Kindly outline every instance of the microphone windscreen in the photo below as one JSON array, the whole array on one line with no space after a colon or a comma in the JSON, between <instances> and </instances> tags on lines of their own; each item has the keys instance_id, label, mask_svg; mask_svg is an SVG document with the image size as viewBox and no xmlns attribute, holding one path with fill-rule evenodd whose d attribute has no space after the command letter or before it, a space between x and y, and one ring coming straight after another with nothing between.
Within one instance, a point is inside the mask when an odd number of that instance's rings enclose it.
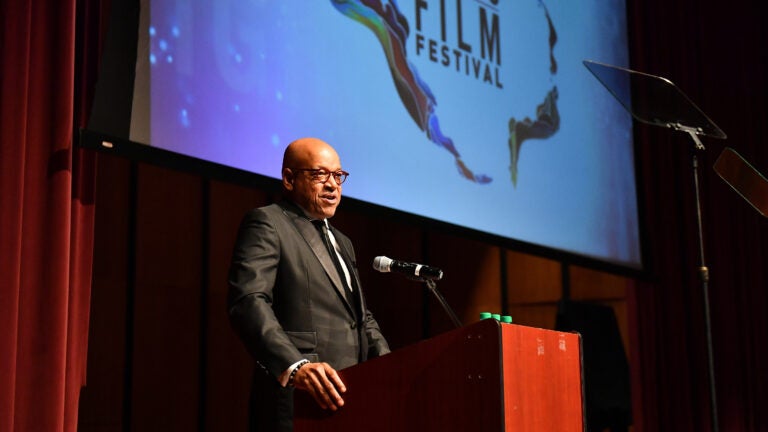
<instances>
[{"instance_id":1,"label":"microphone windscreen","mask_svg":"<svg viewBox=\"0 0 768 432\"><path fill-rule=\"evenodd\" d=\"M378 256L374 258L373 265L374 269L380 272L390 272L390 267L393 260L385 256Z\"/></svg>"}]
</instances>

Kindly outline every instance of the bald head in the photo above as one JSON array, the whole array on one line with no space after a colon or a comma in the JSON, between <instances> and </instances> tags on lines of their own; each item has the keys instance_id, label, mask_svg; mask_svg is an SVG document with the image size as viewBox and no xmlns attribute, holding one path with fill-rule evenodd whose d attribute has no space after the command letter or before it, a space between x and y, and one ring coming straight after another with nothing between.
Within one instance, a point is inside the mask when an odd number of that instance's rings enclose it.
<instances>
[{"instance_id":1,"label":"bald head","mask_svg":"<svg viewBox=\"0 0 768 432\"><path fill-rule=\"evenodd\" d=\"M328 172L336 172L342 169L338 153L327 143L317 138L308 137L299 139L289 144L284 153L282 172L282 180L284 192L288 198L297 204L312 218L323 219L332 217L341 199L341 185L331 176L325 181L318 180L314 172L321 170Z\"/></svg>"},{"instance_id":2,"label":"bald head","mask_svg":"<svg viewBox=\"0 0 768 432\"><path fill-rule=\"evenodd\" d=\"M317 138L309 137L298 139L289 144L285 150L283 160L283 169L288 168L312 168L312 163L323 155L336 157L334 159L339 159L338 155L334 149L327 143Z\"/></svg>"}]
</instances>

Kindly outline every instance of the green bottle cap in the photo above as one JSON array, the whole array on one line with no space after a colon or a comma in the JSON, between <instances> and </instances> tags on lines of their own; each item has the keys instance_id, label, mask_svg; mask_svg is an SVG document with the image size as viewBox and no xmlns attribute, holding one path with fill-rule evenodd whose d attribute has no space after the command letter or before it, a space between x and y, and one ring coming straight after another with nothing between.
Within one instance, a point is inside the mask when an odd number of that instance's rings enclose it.
<instances>
[{"instance_id":1,"label":"green bottle cap","mask_svg":"<svg viewBox=\"0 0 768 432\"><path fill-rule=\"evenodd\" d=\"M492 314L492 317L497 320L497 321L501 319L501 315L499 314Z\"/></svg>"},{"instance_id":2,"label":"green bottle cap","mask_svg":"<svg viewBox=\"0 0 768 432\"><path fill-rule=\"evenodd\" d=\"M511 323L513 322L512 317L508 315L505 315L501 317L501 322L504 323Z\"/></svg>"},{"instance_id":3,"label":"green bottle cap","mask_svg":"<svg viewBox=\"0 0 768 432\"><path fill-rule=\"evenodd\" d=\"M492 318L492 314L489 312L480 312L480 320Z\"/></svg>"}]
</instances>

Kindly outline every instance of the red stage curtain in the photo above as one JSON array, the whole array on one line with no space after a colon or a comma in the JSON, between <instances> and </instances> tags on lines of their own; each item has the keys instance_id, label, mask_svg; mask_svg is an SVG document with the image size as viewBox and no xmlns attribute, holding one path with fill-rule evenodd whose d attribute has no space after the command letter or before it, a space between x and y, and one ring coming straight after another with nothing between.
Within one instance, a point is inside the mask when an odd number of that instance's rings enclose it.
<instances>
[{"instance_id":1,"label":"red stage curtain","mask_svg":"<svg viewBox=\"0 0 768 432\"><path fill-rule=\"evenodd\" d=\"M0 261L0 416L0 431L37 431L76 430L78 397L85 380L93 240L95 156L74 148L76 129L84 120L85 80L92 76L93 60L87 62L85 55L76 56L76 17L87 18L96 6L86 6L94 1L59 0L4 1L0 6L0 100Z\"/></svg>"}]
</instances>

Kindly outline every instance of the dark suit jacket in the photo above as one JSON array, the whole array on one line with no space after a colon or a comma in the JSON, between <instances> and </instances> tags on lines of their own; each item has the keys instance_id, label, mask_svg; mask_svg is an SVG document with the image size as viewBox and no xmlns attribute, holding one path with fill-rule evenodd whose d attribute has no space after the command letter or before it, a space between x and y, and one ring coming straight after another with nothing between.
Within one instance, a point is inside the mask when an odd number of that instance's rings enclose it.
<instances>
[{"instance_id":1,"label":"dark suit jacket","mask_svg":"<svg viewBox=\"0 0 768 432\"><path fill-rule=\"evenodd\" d=\"M268 416L279 416L283 426L272 430L290 430L289 421L292 416L292 392L279 386L276 378L291 365L303 358L316 362L326 362L338 370L390 351L375 320L366 307L359 281L354 250L349 239L337 230L333 231L353 280L360 307L356 312L355 302L349 302L344 294L344 286L318 231L303 211L292 203L285 202L253 210L246 214L240 225L229 274L228 311L232 325L251 354L263 369L255 374L252 396L251 419L261 424ZM271 406L276 400L279 406Z\"/></svg>"}]
</instances>

